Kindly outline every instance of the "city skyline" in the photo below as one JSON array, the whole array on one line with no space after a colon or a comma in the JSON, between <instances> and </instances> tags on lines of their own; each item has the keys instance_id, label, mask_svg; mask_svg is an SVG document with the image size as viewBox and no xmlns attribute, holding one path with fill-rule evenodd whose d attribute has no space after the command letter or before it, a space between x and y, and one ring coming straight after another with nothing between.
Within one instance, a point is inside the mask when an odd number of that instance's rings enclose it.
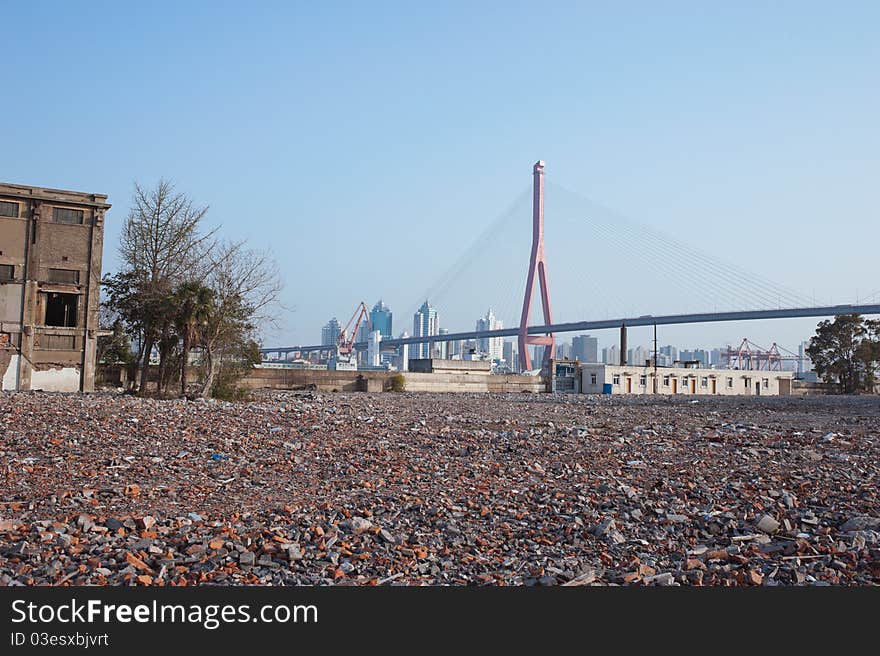
<instances>
[{"instance_id":1,"label":"city skyline","mask_svg":"<svg viewBox=\"0 0 880 656\"><path fill-rule=\"evenodd\" d=\"M497 337L469 340L437 341L431 353L428 344L413 345L409 349L409 357L464 358L463 349L472 348L475 355L497 362L512 371L518 370L516 338ZM704 343L698 346L663 343L657 345L658 365L666 367L685 362L698 362L702 366L722 368L730 361L730 354L736 352L742 339L714 346ZM570 339L557 337L557 359L567 359L593 363L618 364L620 360L619 344L610 338L605 346L592 334L573 334ZM413 336L449 334L449 329L440 325L437 309L426 299L414 316ZM805 351L809 339L800 341L792 350L780 344L782 369L792 371L810 370L812 365ZM391 336L393 310L380 298L370 311L371 323L381 324L378 329L384 339ZM634 344L627 349L627 365L642 366L653 359L654 345ZM478 319L475 326L476 331L502 329L503 325L490 306L485 316ZM334 316L322 329L322 345L334 345L341 328ZM369 361L371 365L380 359L378 352L370 351ZM360 335L361 341L369 341L369 332L363 326ZM777 343L764 347L751 346L766 350ZM400 336L411 336L405 330ZM609 332L617 338L617 330ZM383 334L383 326L388 332Z\"/></svg>"}]
</instances>

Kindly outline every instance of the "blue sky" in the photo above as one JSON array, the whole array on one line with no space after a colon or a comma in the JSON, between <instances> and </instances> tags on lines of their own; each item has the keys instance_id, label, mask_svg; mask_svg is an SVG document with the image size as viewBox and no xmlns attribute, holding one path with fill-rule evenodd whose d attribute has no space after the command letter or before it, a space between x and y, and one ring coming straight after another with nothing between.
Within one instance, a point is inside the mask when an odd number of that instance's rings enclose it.
<instances>
[{"instance_id":1,"label":"blue sky","mask_svg":"<svg viewBox=\"0 0 880 656\"><path fill-rule=\"evenodd\" d=\"M445 270L529 184L532 162L544 158L549 179L657 230L821 301L847 302L880 290L877 253L880 87L880 3L757 3L543 3L213 3L3 2L0 6L7 30L3 57L6 100L0 107L2 181L107 193L114 205L107 224L105 270L117 267L116 244L135 180L148 184L167 176L198 202L210 205L209 221L229 236L275 252L286 283L280 329L266 336L267 343L314 343L329 316L347 317L362 298L370 305L382 296L395 312L395 330L411 329L411 313ZM487 249L504 256L493 282L476 274L462 278L442 308L441 321L453 330L471 328L482 307L499 304L499 290L523 285L528 247L528 214L505 227L505 238ZM660 341L709 346L750 336L755 342L793 345L811 332L812 321L784 321L741 326L723 325L667 329ZM550 270L557 315L594 311L576 281L585 253L604 244L595 234L569 228ZM594 272L609 297L626 300L651 270L638 263L618 267ZM548 241L554 227L548 200Z\"/></svg>"}]
</instances>

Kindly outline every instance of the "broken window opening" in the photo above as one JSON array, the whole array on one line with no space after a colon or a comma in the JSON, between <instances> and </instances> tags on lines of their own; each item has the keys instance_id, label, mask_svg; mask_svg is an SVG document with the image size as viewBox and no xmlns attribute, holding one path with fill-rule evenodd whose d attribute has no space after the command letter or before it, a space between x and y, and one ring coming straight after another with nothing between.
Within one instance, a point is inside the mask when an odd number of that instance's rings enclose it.
<instances>
[{"instance_id":1,"label":"broken window opening","mask_svg":"<svg viewBox=\"0 0 880 656\"><path fill-rule=\"evenodd\" d=\"M53 221L59 223L72 224L76 225L83 224L84 214L83 210L69 208L53 207Z\"/></svg>"},{"instance_id":2,"label":"broken window opening","mask_svg":"<svg viewBox=\"0 0 880 656\"><path fill-rule=\"evenodd\" d=\"M19 215L19 204L16 202L0 201L0 216L6 217L17 218Z\"/></svg>"},{"instance_id":3,"label":"broken window opening","mask_svg":"<svg viewBox=\"0 0 880 656\"><path fill-rule=\"evenodd\" d=\"M45 326L68 327L76 327L77 321L78 295L52 292L46 294L46 307Z\"/></svg>"}]
</instances>

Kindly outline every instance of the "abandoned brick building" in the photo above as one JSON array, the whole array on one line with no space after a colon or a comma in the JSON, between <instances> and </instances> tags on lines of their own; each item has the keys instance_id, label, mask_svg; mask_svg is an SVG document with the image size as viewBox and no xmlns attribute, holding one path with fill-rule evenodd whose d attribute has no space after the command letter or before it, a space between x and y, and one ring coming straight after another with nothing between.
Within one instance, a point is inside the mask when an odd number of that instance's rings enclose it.
<instances>
[{"instance_id":1,"label":"abandoned brick building","mask_svg":"<svg viewBox=\"0 0 880 656\"><path fill-rule=\"evenodd\" d=\"M4 390L93 391L94 382L103 238L104 216L109 207L106 195L84 193L0 183L0 378Z\"/></svg>"}]
</instances>

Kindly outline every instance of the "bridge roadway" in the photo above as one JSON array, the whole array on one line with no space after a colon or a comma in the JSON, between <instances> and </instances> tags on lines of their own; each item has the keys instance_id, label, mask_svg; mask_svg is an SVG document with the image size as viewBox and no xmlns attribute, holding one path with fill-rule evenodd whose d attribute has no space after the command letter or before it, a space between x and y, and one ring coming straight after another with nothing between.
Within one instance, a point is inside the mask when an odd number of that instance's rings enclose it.
<instances>
[{"instance_id":1,"label":"bridge roadway","mask_svg":"<svg viewBox=\"0 0 880 656\"><path fill-rule=\"evenodd\" d=\"M880 304L860 305L842 305L779 309L668 315L646 315L630 318L562 323L528 327L528 334L540 334L574 332L618 328L622 326L633 327L770 319L824 317L845 314L880 315ZM519 335L519 327L497 330L473 331L418 337L383 339L381 343L382 349L406 344L437 343L491 337L510 337ZM261 354L300 352L330 351L334 347L324 345L264 348L260 350ZM367 349L367 342L358 342L354 345L357 350Z\"/></svg>"}]
</instances>

